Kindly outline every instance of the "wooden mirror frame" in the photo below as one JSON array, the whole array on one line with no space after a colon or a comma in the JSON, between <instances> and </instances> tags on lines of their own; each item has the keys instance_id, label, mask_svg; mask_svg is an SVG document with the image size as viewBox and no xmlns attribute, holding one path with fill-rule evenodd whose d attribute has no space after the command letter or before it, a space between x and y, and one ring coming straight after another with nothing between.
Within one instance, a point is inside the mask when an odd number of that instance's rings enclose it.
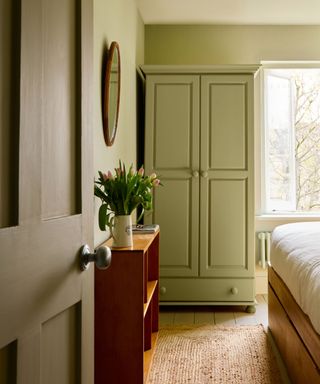
<instances>
[{"instance_id":1,"label":"wooden mirror frame","mask_svg":"<svg viewBox=\"0 0 320 384\"><path fill-rule=\"evenodd\" d=\"M121 77L120 64L120 52L118 43L114 41L111 44L108 53L104 76L103 104L103 127L104 139L107 146L111 146L114 142L116 134L118 122L119 109L120 97L120 81ZM117 93L116 98L110 100L111 75L112 67L115 63L114 64L115 56L117 59L117 70L118 74L117 83ZM115 114L112 122L110 119L110 108L115 107ZM112 105L113 102L116 105Z\"/></svg>"}]
</instances>

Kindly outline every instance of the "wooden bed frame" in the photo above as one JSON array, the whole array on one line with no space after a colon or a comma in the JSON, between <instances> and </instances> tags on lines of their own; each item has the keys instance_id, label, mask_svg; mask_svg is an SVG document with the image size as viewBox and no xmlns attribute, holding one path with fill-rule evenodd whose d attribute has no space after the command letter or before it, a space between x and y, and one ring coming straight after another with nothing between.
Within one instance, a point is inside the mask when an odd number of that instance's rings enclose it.
<instances>
[{"instance_id":1,"label":"wooden bed frame","mask_svg":"<svg viewBox=\"0 0 320 384\"><path fill-rule=\"evenodd\" d=\"M293 384L320 384L320 336L314 329L308 317L303 313L283 281L270 265L268 271L268 300L269 328L279 350L287 369L290 378Z\"/></svg>"}]
</instances>

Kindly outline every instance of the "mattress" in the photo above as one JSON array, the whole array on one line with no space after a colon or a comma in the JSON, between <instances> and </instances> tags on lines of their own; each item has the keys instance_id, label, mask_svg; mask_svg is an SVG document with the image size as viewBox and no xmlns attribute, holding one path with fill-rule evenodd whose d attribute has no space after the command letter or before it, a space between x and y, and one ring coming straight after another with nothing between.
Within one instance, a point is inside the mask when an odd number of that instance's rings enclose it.
<instances>
[{"instance_id":1,"label":"mattress","mask_svg":"<svg viewBox=\"0 0 320 384\"><path fill-rule=\"evenodd\" d=\"M315 330L320 334L320 222L310 222L306 223L294 223L277 226L272 233L271 250L271 264L274 269L286 284L296 301L304 312L309 318Z\"/></svg>"}]
</instances>

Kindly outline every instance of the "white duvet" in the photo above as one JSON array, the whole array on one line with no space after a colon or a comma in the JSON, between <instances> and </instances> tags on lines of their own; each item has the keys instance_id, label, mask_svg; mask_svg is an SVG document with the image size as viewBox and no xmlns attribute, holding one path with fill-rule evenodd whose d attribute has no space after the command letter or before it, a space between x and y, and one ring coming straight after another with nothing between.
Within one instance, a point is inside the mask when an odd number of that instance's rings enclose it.
<instances>
[{"instance_id":1,"label":"white duvet","mask_svg":"<svg viewBox=\"0 0 320 384\"><path fill-rule=\"evenodd\" d=\"M316 331L320 334L320 222L310 222L306 223L295 223L283 225L276 227L272 233L271 252L271 265L283 280L291 292L296 301L302 309L309 317Z\"/></svg>"}]
</instances>

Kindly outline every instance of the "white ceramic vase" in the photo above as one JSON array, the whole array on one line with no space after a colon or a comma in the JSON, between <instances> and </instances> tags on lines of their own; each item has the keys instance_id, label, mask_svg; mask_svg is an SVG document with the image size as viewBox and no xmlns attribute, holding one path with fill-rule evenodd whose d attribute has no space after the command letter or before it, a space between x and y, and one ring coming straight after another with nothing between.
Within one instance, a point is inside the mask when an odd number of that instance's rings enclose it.
<instances>
[{"instance_id":1,"label":"white ceramic vase","mask_svg":"<svg viewBox=\"0 0 320 384\"><path fill-rule=\"evenodd\" d=\"M132 219L131 215L120 215L114 217L113 222L112 234L113 238L113 247L121 248L124 247L130 247L133 245L132 230Z\"/></svg>"}]
</instances>

